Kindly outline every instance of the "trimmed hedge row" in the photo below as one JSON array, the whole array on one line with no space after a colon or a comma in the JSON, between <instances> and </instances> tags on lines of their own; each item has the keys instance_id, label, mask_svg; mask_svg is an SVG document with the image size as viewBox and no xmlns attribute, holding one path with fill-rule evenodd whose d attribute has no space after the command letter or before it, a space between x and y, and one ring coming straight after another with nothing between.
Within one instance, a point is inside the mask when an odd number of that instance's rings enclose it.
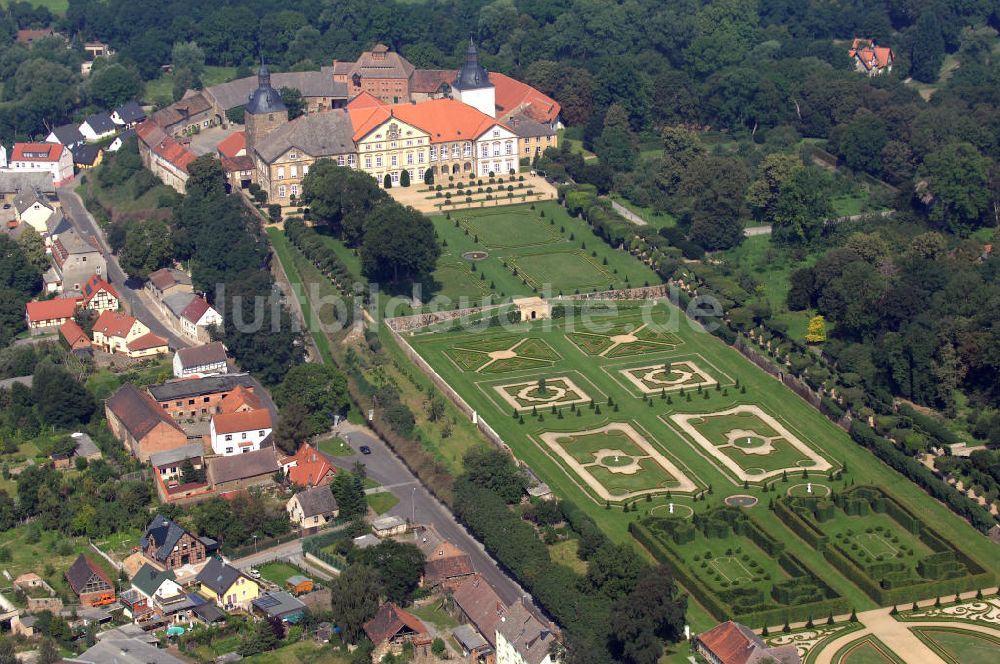
<instances>
[{"instance_id":1,"label":"trimmed hedge row","mask_svg":"<svg viewBox=\"0 0 1000 664\"><path fill-rule=\"evenodd\" d=\"M775 552L779 565L793 578L773 584L771 596L776 602L780 596L792 601L801 596L803 587L810 586L810 596L815 595L813 588L820 590L823 599L794 606L779 606L769 609L739 612L733 609L741 604L732 598L727 601L702 582L698 576L691 572L688 563L681 559L664 539L647 525L658 520L649 518L628 524L630 533L647 548L658 562L668 567L676 577L699 601L713 616L720 620L732 618L754 626L774 625L789 621L799 621L846 612L848 608L847 602L797 558L790 554L781 552L784 546L769 536L750 516L743 513L744 518L737 520L736 532L749 538L766 552ZM706 515L711 520L714 512ZM754 589L740 589L747 592Z\"/></svg>"},{"instance_id":2,"label":"trimmed hedge row","mask_svg":"<svg viewBox=\"0 0 1000 664\"><path fill-rule=\"evenodd\" d=\"M286 220L284 227L286 236L293 245L322 273L333 281L340 291L347 293L346 288L354 279L347 267L339 258L323 241L321 236L313 228L306 225L303 220L296 218Z\"/></svg>"},{"instance_id":3,"label":"trimmed hedge row","mask_svg":"<svg viewBox=\"0 0 1000 664\"><path fill-rule=\"evenodd\" d=\"M849 433L854 440L871 451L888 465L920 486L932 496L942 502L955 512L968 519L973 526L985 533L996 523L996 519L985 509L952 486L943 481L928 468L912 457L902 452L889 440L879 435L868 425L855 419L851 424Z\"/></svg>"},{"instance_id":4,"label":"trimmed hedge row","mask_svg":"<svg viewBox=\"0 0 1000 664\"><path fill-rule=\"evenodd\" d=\"M993 585L993 575L926 525L892 496L878 487L857 486L836 498L841 508L858 502L877 503L879 509L905 529L914 534L934 552L925 566L929 574L935 572L946 573L947 569L963 565L968 573L960 577L936 580L925 580L910 576L906 579L890 565L866 569L856 564L838 545L823 534L820 526L794 507L795 498L781 497L775 503L775 512L785 525L816 549L837 569L882 606L911 602L953 593L980 589ZM871 578L872 569L882 569L888 587L882 587L881 579Z\"/></svg>"}]
</instances>

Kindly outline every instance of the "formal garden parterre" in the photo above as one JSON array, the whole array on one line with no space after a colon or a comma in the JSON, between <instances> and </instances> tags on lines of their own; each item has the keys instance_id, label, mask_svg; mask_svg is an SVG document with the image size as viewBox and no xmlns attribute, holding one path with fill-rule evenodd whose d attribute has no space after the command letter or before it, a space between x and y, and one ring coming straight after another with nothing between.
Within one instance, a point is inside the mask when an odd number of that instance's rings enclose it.
<instances>
[{"instance_id":1,"label":"formal garden parterre","mask_svg":"<svg viewBox=\"0 0 1000 664\"><path fill-rule=\"evenodd\" d=\"M505 310L488 314L494 323L475 333L452 321L401 336L470 407L557 496L575 500L614 539L627 538L630 524L647 517L692 519L721 506L726 497L744 493L758 502L745 508L766 535L783 544L796 572L793 578L817 578L824 584L823 601L841 601L843 610L872 608L882 602L851 574L832 565L824 554L767 507L781 503L781 497L826 498L847 491L853 483L891 486L897 503L918 515L958 546L961 561L970 548L968 569L986 571L972 575L974 586L987 588L1000 565L988 556L988 542L909 482L905 482L804 401L743 358L738 352L680 318L679 324L661 331L664 322L677 317L672 305L660 303L646 310L635 302L579 303L553 300L553 320L503 325ZM539 340L554 354L543 365L501 367L501 374L481 370L490 352L511 348L517 340ZM746 611L751 626L782 624L788 615L823 620L832 605L805 607L778 603L765 587L761 612ZM608 357L611 345L628 346L632 339L610 340L633 333L652 322L669 342L631 356ZM653 369L671 368L651 378L679 379L674 369L690 372L699 383L707 375L715 384L643 390L625 375L629 373L640 381ZM696 626L734 615L728 608L716 613L702 596L716 582L709 578L701 586L683 585L697 597L692 620ZM913 560L931 553L884 525L887 542L913 548ZM483 355L483 363L455 361L458 347ZM742 578L728 561L711 566L738 582ZM935 586L917 582L911 589L922 598L933 597ZM685 419L696 435L684 430L673 417ZM875 547L881 540L871 535L865 545ZM589 325L581 324L585 307ZM872 558L887 553L872 549ZM681 564L692 566L693 554ZM853 532L867 534L868 525ZM744 556L754 552L742 544Z\"/></svg>"}]
</instances>

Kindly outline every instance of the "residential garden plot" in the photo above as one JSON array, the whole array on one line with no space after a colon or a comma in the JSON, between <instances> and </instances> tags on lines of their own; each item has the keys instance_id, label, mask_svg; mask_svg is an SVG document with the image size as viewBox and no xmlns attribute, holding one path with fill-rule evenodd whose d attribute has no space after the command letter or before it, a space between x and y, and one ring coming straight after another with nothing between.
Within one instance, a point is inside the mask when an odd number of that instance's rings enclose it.
<instances>
[{"instance_id":1,"label":"residential garden plot","mask_svg":"<svg viewBox=\"0 0 1000 664\"><path fill-rule=\"evenodd\" d=\"M1000 636L962 629L956 626L922 626L910 628L912 632L949 664L994 664L1000 657Z\"/></svg>"},{"instance_id":2,"label":"residential garden plot","mask_svg":"<svg viewBox=\"0 0 1000 664\"><path fill-rule=\"evenodd\" d=\"M508 258L508 262L527 283L528 287L540 289L560 283L569 282L575 284L578 290L605 289L616 282L616 276L581 249L572 249L538 253L513 255Z\"/></svg>"},{"instance_id":3,"label":"residential garden plot","mask_svg":"<svg viewBox=\"0 0 1000 664\"><path fill-rule=\"evenodd\" d=\"M693 360L668 362L625 369L619 371L629 382L645 394L656 394L665 391L669 392L684 389L696 389L700 387L713 387L719 382Z\"/></svg>"},{"instance_id":4,"label":"residential garden plot","mask_svg":"<svg viewBox=\"0 0 1000 664\"><path fill-rule=\"evenodd\" d=\"M822 552L826 559L843 572L882 605L913 601L983 587L993 580L979 565L933 531L880 488L857 486L829 498L782 497L775 504L776 513L789 527Z\"/></svg>"},{"instance_id":5,"label":"residential garden plot","mask_svg":"<svg viewBox=\"0 0 1000 664\"><path fill-rule=\"evenodd\" d=\"M469 336L457 342L447 353L449 358L462 370L483 373L500 373L524 369L541 368L550 366L560 359L558 354L543 340L535 338L520 338L509 336L489 336L479 337Z\"/></svg>"},{"instance_id":6,"label":"residential garden plot","mask_svg":"<svg viewBox=\"0 0 1000 664\"><path fill-rule=\"evenodd\" d=\"M615 329L598 332L585 331L569 332L566 336L586 354L612 358L628 356L660 351L671 351L682 343L676 335L641 321L614 326Z\"/></svg>"},{"instance_id":7,"label":"residential garden plot","mask_svg":"<svg viewBox=\"0 0 1000 664\"><path fill-rule=\"evenodd\" d=\"M489 249L518 248L548 244L558 242L562 239L557 227L550 225L548 221L538 217L537 212L523 207L492 212L481 212L474 216L459 211L452 214L462 228L467 230L474 238L478 237L480 243Z\"/></svg>"},{"instance_id":8,"label":"residential garden plot","mask_svg":"<svg viewBox=\"0 0 1000 664\"><path fill-rule=\"evenodd\" d=\"M529 410L542 407L561 407L588 402L591 398L587 393L576 385L569 377L561 376L494 386L498 394L513 408L519 410Z\"/></svg>"},{"instance_id":9,"label":"residential garden plot","mask_svg":"<svg viewBox=\"0 0 1000 664\"><path fill-rule=\"evenodd\" d=\"M843 599L796 558L785 552L785 545L764 532L756 521L739 508L717 508L695 516L693 520L650 516L632 524L630 529L659 562L673 569L678 578L710 612L720 618L731 617L755 625L777 618L795 620L801 615L819 616L844 606Z\"/></svg>"},{"instance_id":10,"label":"residential garden plot","mask_svg":"<svg viewBox=\"0 0 1000 664\"><path fill-rule=\"evenodd\" d=\"M713 413L675 414L669 417L685 434L740 481L762 481L798 470L826 472L835 467L810 446L791 433L778 421L757 406L741 405Z\"/></svg>"},{"instance_id":11,"label":"residential garden plot","mask_svg":"<svg viewBox=\"0 0 1000 664\"><path fill-rule=\"evenodd\" d=\"M698 487L670 460L628 423L613 423L598 429L570 432L548 432L541 434L540 439L567 466L603 500L622 500L670 490L680 493L691 493Z\"/></svg>"}]
</instances>

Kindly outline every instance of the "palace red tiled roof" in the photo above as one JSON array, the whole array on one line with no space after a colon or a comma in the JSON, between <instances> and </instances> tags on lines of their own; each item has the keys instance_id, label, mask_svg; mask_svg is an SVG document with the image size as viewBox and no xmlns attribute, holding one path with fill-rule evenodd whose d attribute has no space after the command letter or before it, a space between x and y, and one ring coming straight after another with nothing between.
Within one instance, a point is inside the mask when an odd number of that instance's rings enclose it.
<instances>
[{"instance_id":1,"label":"palace red tiled roof","mask_svg":"<svg viewBox=\"0 0 1000 664\"><path fill-rule=\"evenodd\" d=\"M502 124L492 117L467 104L451 99L436 99L414 104L404 104L391 106L392 114L404 122L429 133L432 143L475 140L494 125Z\"/></svg>"},{"instance_id":2,"label":"palace red tiled roof","mask_svg":"<svg viewBox=\"0 0 1000 664\"><path fill-rule=\"evenodd\" d=\"M78 299L72 298L56 298L56 299L41 301L34 301L26 303L26 313L28 318L31 322L35 322L51 320L56 320L64 318L72 318L77 307Z\"/></svg>"},{"instance_id":3,"label":"palace red tiled roof","mask_svg":"<svg viewBox=\"0 0 1000 664\"><path fill-rule=\"evenodd\" d=\"M140 139L158 156L180 170L186 172L189 164L197 158L192 151L167 134L152 120L147 120L136 127L136 132Z\"/></svg>"},{"instance_id":4,"label":"palace red tiled roof","mask_svg":"<svg viewBox=\"0 0 1000 664\"><path fill-rule=\"evenodd\" d=\"M489 77L495 88L495 102L497 109L496 117L503 120L518 111L522 111L537 122L548 124L556 120L561 110L560 105L554 100L531 86L500 73L490 72Z\"/></svg>"},{"instance_id":5,"label":"palace red tiled roof","mask_svg":"<svg viewBox=\"0 0 1000 664\"><path fill-rule=\"evenodd\" d=\"M225 157L235 157L239 156L241 152L245 154L246 148L246 140L244 131L239 131L232 134L217 144L216 148L219 153Z\"/></svg>"}]
</instances>

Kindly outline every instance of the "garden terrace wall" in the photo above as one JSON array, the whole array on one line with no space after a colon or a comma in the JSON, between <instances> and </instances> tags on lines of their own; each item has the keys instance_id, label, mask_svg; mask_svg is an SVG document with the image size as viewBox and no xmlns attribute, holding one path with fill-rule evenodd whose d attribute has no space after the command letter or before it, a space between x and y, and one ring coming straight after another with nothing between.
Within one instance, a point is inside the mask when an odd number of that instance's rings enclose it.
<instances>
[{"instance_id":1,"label":"garden terrace wall","mask_svg":"<svg viewBox=\"0 0 1000 664\"><path fill-rule=\"evenodd\" d=\"M899 503L895 498L878 487L868 486L857 486L842 495L848 495L862 489L880 494L885 504L885 513L902 528L917 535L921 541L936 553L945 552L952 554L957 561L964 564L969 573L961 577L931 581L924 581L896 588L882 588L880 581L871 577L865 569L855 563L824 535L819 524L790 506L792 498L782 497L775 502L775 512L786 526L819 551L830 564L852 581L881 606L893 605L934 598L945 595L990 587L994 581L994 576L962 551L945 540L942 536Z\"/></svg>"},{"instance_id":2,"label":"garden terrace wall","mask_svg":"<svg viewBox=\"0 0 1000 664\"><path fill-rule=\"evenodd\" d=\"M778 563L793 579L806 577L822 591L824 599L795 606L785 606L733 615L731 606L690 571L690 563L681 559L664 539L655 533L642 521L629 523L629 531L653 556L658 562L668 567L676 577L717 620L735 619L752 626L761 626L816 619L827 615L842 614L849 609L846 599L840 596L814 572L800 560L788 552L777 554ZM769 537L752 517L747 515L748 529L742 533L765 551L781 550L781 544ZM759 538L771 542L766 546L760 544Z\"/></svg>"}]
</instances>

